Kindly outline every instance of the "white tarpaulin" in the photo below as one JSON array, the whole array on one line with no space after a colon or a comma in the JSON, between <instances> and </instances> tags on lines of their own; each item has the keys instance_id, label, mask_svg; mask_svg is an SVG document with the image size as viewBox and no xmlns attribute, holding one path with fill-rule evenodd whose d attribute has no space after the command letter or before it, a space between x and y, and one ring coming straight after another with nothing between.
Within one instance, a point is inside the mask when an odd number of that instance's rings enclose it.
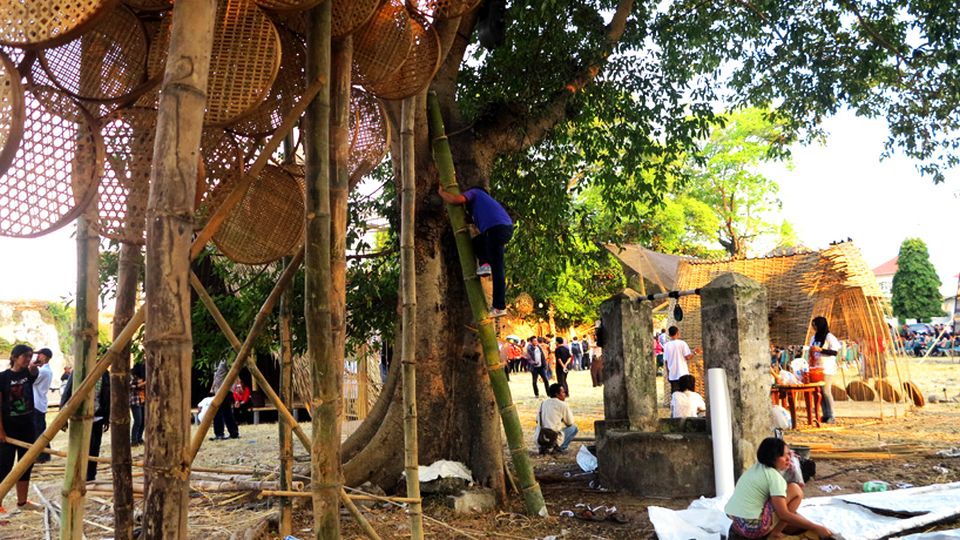
<instances>
[{"instance_id":1,"label":"white tarpaulin","mask_svg":"<svg viewBox=\"0 0 960 540\"><path fill-rule=\"evenodd\" d=\"M471 472L463 463L445 460L439 460L428 466L420 465L418 469L419 477L420 482L429 482L441 478L460 478L469 482L473 481Z\"/></svg>"},{"instance_id":2,"label":"white tarpaulin","mask_svg":"<svg viewBox=\"0 0 960 540\"><path fill-rule=\"evenodd\" d=\"M960 529L952 529L952 530L917 533L902 537L898 537L894 540L955 540L960 539Z\"/></svg>"},{"instance_id":3,"label":"white tarpaulin","mask_svg":"<svg viewBox=\"0 0 960 540\"><path fill-rule=\"evenodd\" d=\"M838 540L874 540L945 519L960 514L960 482L876 493L845 495L812 498L804 501L798 512L811 520L825 525L837 534ZM716 540L729 529L730 521L723 512L723 506L713 499L701 499L693 502L686 510L674 510L651 506L647 510L660 540ZM894 512L913 517L897 517L875 513L872 508L888 513Z\"/></svg>"}]
</instances>

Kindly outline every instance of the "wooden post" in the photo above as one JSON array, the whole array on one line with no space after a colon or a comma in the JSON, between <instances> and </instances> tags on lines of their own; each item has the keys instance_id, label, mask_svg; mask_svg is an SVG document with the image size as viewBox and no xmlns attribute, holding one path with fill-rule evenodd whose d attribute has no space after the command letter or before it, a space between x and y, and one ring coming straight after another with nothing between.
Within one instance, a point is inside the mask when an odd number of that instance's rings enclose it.
<instances>
[{"instance_id":1,"label":"wooden post","mask_svg":"<svg viewBox=\"0 0 960 540\"><path fill-rule=\"evenodd\" d=\"M317 540L332 540L340 538L339 501L342 476L340 455L342 363L338 365L333 350L331 311L331 249L330 168L330 128L331 2L324 2L308 12L306 56L306 79L327 81L327 88L322 90L308 108L304 120L306 195L305 252L305 296L304 315L306 326L308 358L311 362L313 395L310 407L313 431L311 454L312 472L311 484L314 516L314 535Z\"/></svg>"},{"instance_id":2,"label":"wooden post","mask_svg":"<svg viewBox=\"0 0 960 540\"><path fill-rule=\"evenodd\" d=\"M146 224L146 324L144 343L147 377L147 400L145 414L145 484L143 532L145 538L169 540L186 538L189 495L187 449L189 444L192 347L189 273L196 181L217 1L213 0L180 0L174 5L170 45L160 97Z\"/></svg>"},{"instance_id":3,"label":"wooden post","mask_svg":"<svg viewBox=\"0 0 960 540\"><path fill-rule=\"evenodd\" d=\"M98 256L99 252L98 205L95 198L83 212L77 222L77 274L76 319L74 330L74 354L73 389L88 378L92 378L92 372L96 362L98 350L98 301L99 285ZM79 540L83 535L83 521L85 502L85 484L94 408L94 393L83 398L82 405L71 419L68 432L69 440L68 455L62 493L62 520L60 532L62 540Z\"/></svg>"},{"instance_id":4,"label":"wooden post","mask_svg":"<svg viewBox=\"0 0 960 540\"><path fill-rule=\"evenodd\" d=\"M468 297L474 319L478 324L478 334L492 388L500 414L511 455L523 495L527 512L532 515L547 516L547 511L542 493L535 477L523 439L523 431L500 358L493 321L489 316L483 291L475 270L475 258L466 225L465 212L463 206L446 205L454 233ZM432 91L428 96L428 113L434 159L444 189L451 193L460 194L459 187L456 181L453 161L437 97Z\"/></svg>"},{"instance_id":5,"label":"wooden post","mask_svg":"<svg viewBox=\"0 0 960 540\"><path fill-rule=\"evenodd\" d=\"M111 383L111 467L113 479L114 535L115 540L132 540L134 521L134 497L132 485L132 466L129 392L130 394L130 347L128 343L116 356L111 365L110 379ZM135 313L139 279L143 264L140 246L123 241L120 248L117 277L117 292L113 325L114 340L118 337Z\"/></svg>"},{"instance_id":6,"label":"wooden post","mask_svg":"<svg viewBox=\"0 0 960 540\"><path fill-rule=\"evenodd\" d=\"M292 408L294 399L293 394L293 373L292 340L290 325L292 317L292 305L294 298L292 287L288 287L281 298L279 319L281 350L280 375L280 398L288 408ZM278 421L280 450L280 469L279 478L281 490L290 490L293 476L293 437L291 428L286 422ZM280 514L278 529L279 536L284 538L292 533L293 524L292 501L286 498L279 500ZM286 257L284 265L289 266L290 260Z\"/></svg>"},{"instance_id":7,"label":"wooden post","mask_svg":"<svg viewBox=\"0 0 960 540\"><path fill-rule=\"evenodd\" d=\"M416 314L415 218L416 196L416 175L414 127L417 97L408 97L403 100L401 111L401 231L400 239L401 259L400 293L401 297L401 352L404 420L404 461L407 497L417 501L410 504L409 512L411 539L423 540L423 520L419 486L416 387L416 341L417 335Z\"/></svg>"}]
</instances>

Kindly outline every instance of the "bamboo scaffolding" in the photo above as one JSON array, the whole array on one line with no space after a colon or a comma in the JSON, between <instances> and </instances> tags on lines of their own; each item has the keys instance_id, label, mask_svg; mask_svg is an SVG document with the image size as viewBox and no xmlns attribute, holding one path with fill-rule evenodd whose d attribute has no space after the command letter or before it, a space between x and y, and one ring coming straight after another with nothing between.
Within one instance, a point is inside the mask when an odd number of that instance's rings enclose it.
<instances>
[{"instance_id":1,"label":"bamboo scaffolding","mask_svg":"<svg viewBox=\"0 0 960 540\"><path fill-rule=\"evenodd\" d=\"M487 311L486 300L475 269L475 258L466 225L465 213L463 207L446 204L446 208L455 236L461 266L472 313L478 327L478 333L489 377L523 495L527 513L546 517L547 511L543 496L534 474L523 438L523 433L516 407L513 401L503 368L500 361L494 324ZM434 159L444 190L454 194L461 193L456 181L454 166L437 97L432 91L428 96L428 115Z\"/></svg>"},{"instance_id":2,"label":"bamboo scaffolding","mask_svg":"<svg viewBox=\"0 0 960 540\"><path fill-rule=\"evenodd\" d=\"M194 241L190 256L192 260L199 256L207 242L216 234L232 208L241 201L251 183L269 162L269 155L273 153L285 137L291 132L309 104L326 84L324 80L315 80L304 92L303 97L285 118L283 123L266 145L263 152L227 198L221 204ZM0 481L0 500L5 497L16 481L34 462L36 458L51 441L81 405L86 397L94 387L95 380L84 380L79 387L74 387L72 396L23 457L19 459L7 476ZM105 355L99 360L91 373L93 379L99 378L107 369L111 363L130 342L145 320L145 310L142 306L109 347Z\"/></svg>"},{"instance_id":3,"label":"bamboo scaffolding","mask_svg":"<svg viewBox=\"0 0 960 540\"><path fill-rule=\"evenodd\" d=\"M74 351L75 363L73 375L73 384L90 379L96 381L100 376L91 376L96 362L98 342L98 306L99 278L98 265L99 243L97 199L95 197L77 220L77 263L76 320L74 332ZM94 406L94 395L90 393L72 418L68 427L69 447L62 492L62 521L60 536L62 540L79 540L83 534L84 497L88 450L90 445Z\"/></svg>"},{"instance_id":4,"label":"bamboo scaffolding","mask_svg":"<svg viewBox=\"0 0 960 540\"><path fill-rule=\"evenodd\" d=\"M414 124L417 98L409 97L403 100L401 110L401 231L400 235L401 263L401 352L404 423L404 461L407 497L413 500L408 511L410 520L411 536L414 540L422 540L424 535L419 483L416 383L416 341L417 337L416 314L417 301L415 255L415 220L416 188Z\"/></svg>"}]
</instances>

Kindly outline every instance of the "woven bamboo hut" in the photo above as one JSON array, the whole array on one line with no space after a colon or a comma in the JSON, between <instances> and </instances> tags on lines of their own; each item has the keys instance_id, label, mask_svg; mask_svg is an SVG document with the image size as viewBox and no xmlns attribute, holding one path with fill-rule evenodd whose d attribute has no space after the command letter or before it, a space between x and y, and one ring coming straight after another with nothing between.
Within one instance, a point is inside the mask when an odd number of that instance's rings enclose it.
<instances>
[{"instance_id":1,"label":"woven bamboo hut","mask_svg":"<svg viewBox=\"0 0 960 540\"><path fill-rule=\"evenodd\" d=\"M885 300L873 274L855 245L849 241L835 244L821 251L802 251L753 259L683 260L678 264L676 290L700 289L722 273L735 272L756 280L765 287L767 296L770 344L781 347L806 345L810 340L812 318L819 315L827 317L832 332L841 340L857 343L864 358L864 368L860 375L864 379L883 377L890 358L890 334L883 316ZM684 315L681 322L669 321L679 327L684 338L692 348L701 346L700 296L690 295L678 299ZM703 359L695 356L689 368L701 385L703 380ZM900 394L889 395L879 396L886 401L899 401ZM848 382L842 374L840 379L833 384L847 386ZM897 389L903 387L903 381L898 381Z\"/></svg>"}]
</instances>

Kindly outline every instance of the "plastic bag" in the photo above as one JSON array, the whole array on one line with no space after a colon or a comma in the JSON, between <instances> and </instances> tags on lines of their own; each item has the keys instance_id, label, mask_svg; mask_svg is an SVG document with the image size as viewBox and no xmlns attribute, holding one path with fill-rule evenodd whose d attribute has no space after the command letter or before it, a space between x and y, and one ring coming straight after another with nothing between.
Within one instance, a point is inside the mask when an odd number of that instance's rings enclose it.
<instances>
[{"instance_id":1,"label":"plastic bag","mask_svg":"<svg viewBox=\"0 0 960 540\"><path fill-rule=\"evenodd\" d=\"M584 472L590 472L595 471L598 467L598 462L596 457L589 451L585 445L581 444L578 452L576 458L577 463Z\"/></svg>"}]
</instances>

